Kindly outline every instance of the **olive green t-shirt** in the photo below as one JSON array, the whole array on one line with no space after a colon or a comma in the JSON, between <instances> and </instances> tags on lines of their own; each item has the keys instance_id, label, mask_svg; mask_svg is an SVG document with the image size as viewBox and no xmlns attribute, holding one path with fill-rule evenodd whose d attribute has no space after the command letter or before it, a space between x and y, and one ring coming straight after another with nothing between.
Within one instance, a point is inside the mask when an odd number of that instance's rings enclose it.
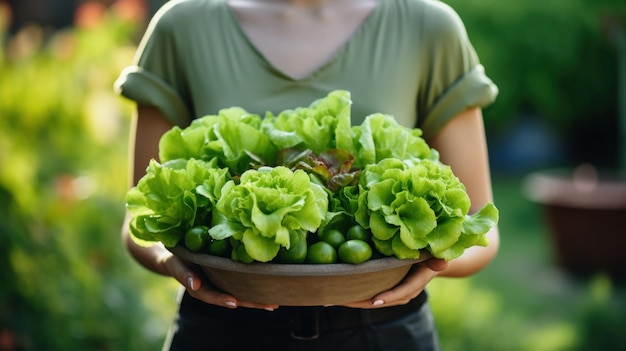
<instances>
[{"instance_id":1,"label":"olive green t-shirt","mask_svg":"<svg viewBox=\"0 0 626 351\"><path fill-rule=\"evenodd\" d=\"M438 0L381 0L355 33L333 58L306 78L294 79L272 65L250 42L226 0L171 0L153 18L139 46L134 63L122 72L116 83L118 93L139 103L157 106L174 125L186 126L192 119L215 113L223 108L238 106L252 113L263 115L268 111L276 114L283 110L307 105L334 90L348 90L352 99L352 124L360 124L367 115L374 113L392 114L403 126L422 128L425 136L433 135L450 119L466 108L476 106L484 107L493 102L498 89L486 75L469 40L463 23L454 10Z\"/></svg>"}]
</instances>

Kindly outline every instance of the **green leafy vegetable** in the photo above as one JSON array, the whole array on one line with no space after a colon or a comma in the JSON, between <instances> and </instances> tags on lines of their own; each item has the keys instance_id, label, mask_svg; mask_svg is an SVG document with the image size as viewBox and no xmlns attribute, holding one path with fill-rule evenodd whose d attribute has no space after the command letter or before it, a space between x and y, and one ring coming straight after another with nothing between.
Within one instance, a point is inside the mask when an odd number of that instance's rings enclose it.
<instances>
[{"instance_id":1,"label":"green leafy vegetable","mask_svg":"<svg viewBox=\"0 0 626 351\"><path fill-rule=\"evenodd\" d=\"M315 155L311 150L300 151L297 149L289 148L278 151L277 163L288 167L292 169L301 169L306 171L317 182L323 185L332 192L338 191L340 189L349 185L353 185L357 183L359 178L360 170L352 167L355 157L342 149L332 149L321 152L319 155Z\"/></svg>"},{"instance_id":2,"label":"green leafy vegetable","mask_svg":"<svg viewBox=\"0 0 626 351\"><path fill-rule=\"evenodd\" d=\"M284 110L276 116L268 112L263 123L263 130L270 138L277 149L293 148L310 149L313 153L318 154L330 149L340 148L342 138L348 143L352 143L350 132L350 112L351 100L348 91L333 91L324 98L313 102L310 106Z\"/></svg>"},{"instance_id":3,"label":"green leafy vegetable","mask_svg":"<svg viewBox=\"0 0 626 351\"><path fill-rule=\"evenodd\" d=\"M280 166L273 168L262 168L258 170L248 170L241 175L240 184L230 181L222 188L222 195L216 205L216 209L226 219L209 230L214 239L224 239L231 236L242 242L248 255L257 261L266 262L272 260L277 254L280 247L290 248L290 231L301 230L314 233L320 225L326 213L328 204L327 194L322 187L311 182L307 174L301 170L292 171L285 167Z\"/></svg>"},{"instance_id":4,"label":"green leafy vegetable","mask_svg":"<svg viewBox=\"0 0 626 351\"><path fill-rule=\"evenodd\" d=\"M226 169L215 168L215 161L209 162L193 159L186 160L177 159L160 164L154 160L150 162L145 176L141 178L136 187L129 190L126 197L127 207L132 217L130 225L131 232L136 238L147 241L161 241L167 246L174 246L182 239L186 230L199 223L211 210L220 194L221 188L230 177Z\"/></svg>"},{"instance_id":5,"label":"green leafy vegetable","mask_svg":"<svg viewBox=\"0 0 626 351\"><path fill-rule=\"evenodd\" d=\"M374 164L386 158L409 159L414 158L421 159L433 157L431 149L422 137L421 139L422 131L416 128L408 128L398 124L393 116L379 113L375 113L366 117L363 123L359 126L353 127L356 140L357 149L356 154L358 160L357 165L362 167L370 164Z\"/></svg>"},{"instance_id":6,"label":"green leafy vegetable","mask_svg":"<svg viewBox=\"0 0 626 351\"><path fill-rule=\"evenodd\" d=\"M218 115L208 115L193 121L191 125L184 129L176 127L165 133L159 144L159 153L160 159L165 161L178 158L188 159L193 158L207 160L217 158L221 167L227 167L234 174L240 174L249 169L251 164L256 164L260 162L271 162L275 159L276 149L270 141L269 137L260 130L262 121L259 115L251 114L238 107L233 107L219 111Z\"/></svg>"},{"instance_id":7,"label":"green leafy vegetable","mask_svg":"<svg viewBox=\"0 0 626 351\"><path fill-rule=\"evenodd\" d=\"M366 166L361 177L361 184L365 190L366 198L359 203L367 209L357 212L356 220L363 226L371 229L377 247L382 253L393 254L399 258L418 258L420 249L427 249L436 257L449 260L460 256L467 247L486 244L485 234L497 223L498 213L494 205L489 203L480 211L468 217L470 200L463 185L453 173L450 167L431 159L418 159L404 160L388 158L374 164Z\"/></svg>"},{"instance_id":8,"label":"green leafy vegetable","mask_svg":"<svg viewBox=\"0 0 626 351\"><path fill-rule=\"evenodd\" d=\"M284 110L276 115L268 112L264 118L238 107L227 108L195 120L186 128L173 127L159 141L159 156L163 164L152 160L143 178L127 194L127 207L131 214L130 230L134 238L145 241L159 241L170 247L179 244L186 230L195 226L208 226L212 242L223 244L230 251L221 253L241 262L302 261L306 251L303 245L316 243L327 232L359 227L371 232L371 242L379 255L416 259L426 249L435 257L450 260L460 256L468 247L487 244L486 232L497 225L498 211L492 203L486 204L479 212L469 215L470 199L464 186L448 167L440 162L438 152L425 142L420 129L400 126L393 116L382 113L370 114L360 126L350 124L351 99L348 91L337 90L305 107Z\"/></svg>"}]
</instances>

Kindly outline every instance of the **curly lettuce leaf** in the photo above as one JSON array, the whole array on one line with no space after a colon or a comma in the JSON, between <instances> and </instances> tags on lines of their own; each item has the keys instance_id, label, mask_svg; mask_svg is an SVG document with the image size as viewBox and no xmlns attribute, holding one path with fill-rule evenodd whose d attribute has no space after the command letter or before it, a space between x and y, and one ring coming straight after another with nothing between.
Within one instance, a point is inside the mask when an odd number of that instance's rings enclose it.
<instances>
[{"instance_id":1,"label":"curly lettuce leaf","mask_svg":"<svg viewBox=\"0 0 626 351\"><path fill-rule=\"evenodd\" d=\"M159 158L164 161L176 159L188 159L192 158L206 160L218 159L221 167L228 167L233 174L240 174L249 168L251 164L270 163L275 159L276 150L268 136L261 131L262 118L258 115L249 113L240 107L231 107L219 111L217 115L208 115L195 120L186 128L174 127L164 134L159 141Z\"/></svg>"},{"instance_id":2,"label":"curly lettuce leaf","mask_svg":"<svg viewBox=\"0 0 626 351\"><path fill-rule=\"evenodd\" d=\"M331 149L324 151L317 155L311 150L301 150L293 148L280 149L277 155L277 164L288 167L293 170L300 169L305 171L318 183L324 186L332 192L335 192L345 187L356 184L359 178L360 170L352 167L355 159L353 155L342 149Z\"/></svg>"},{"instance_id":3,"label":"curly lettuce leaf","mask_svg":"<svg viewBox=\"0 0 626 351\"><path fill-rule=\"evenodd\" d=\"M222 195L215 207L224 220L211 228L209 232L212 237L222 239L239 235L247 253L256 261L267 262L273 259L281 246L286 248L290 247L289 231L302 230L314 233L320 225L327 212L328 204L327 194L322 187L311 182L309 176L302 170L293 171L283 166L273 168L266 167L258 170L251 169L243 173L238 184L233 181L228 182L222 189Z\"/></svg>"},{"instance_id":4,"label":"curly lettuce leaf","mask_svg":"<svg viewBox=\"0 0 626 351\"><path fill-rule=\"evenodd\" d=\"M213 126L219 122L218 116L206 116L202 118L194 120L189 126L183 129L177 126L175 126L162 135L159 141L159 159L163 162L178 159L205 159L203 149L207 141L216 139L213 133Z\"/></svg>"},{"instance_id":5,"label":"curly lettuce leaf","mask_svg":"<svg viewBox=\"0 0 626 351\"><path fill-rule=\"evenodd\" d=\"M220 121L214 127L216 142L219 142L220 148L205 148L205 153L210 156L214 156L221 160L224 166L228 167L233 174L241 174L250 168L251 164L268 163L275 159L276 149L271 142L268 136L260 130L261 120L260 116L246 113L242 109L238 115L239 109L234 109L229 109L220 111Z\"/></svg>"},{"instance_id":6,"label":"curly lettuce leaf","mask_svg":"<svg viewBox=\"0 0 626 351\"><path fill-rule=\"evenodd\" d=\"M432 239L430 243L430 249L436 257L448 260L458 257L463 253L465 249L474 246L487 246L489 243L486 235L492 228L496 227L499 217L499 213L496 207L493 203L489 202L474 214L465 216L461 222L457 220L461 224L456 224L453 229L448 228L444 231L440 231L440 233L432 233ZM458 238L455 243L449 236L453 235ZM444 241L447 235L448 240Z\"/></svg>"},{"instance_id":7,"label":"curly lettuce leaf","mask_svg":"<svg viewBox=\"0 0 626 351\"><path fill-rule=\"evenodd\" d=\"M394 158L403 160L415 158L420 159L432 158L431 149L422 137L422 131L417 128L409 128L398 124L394 117L390 115L380 113L376 113L366 117L364 121L359 127L356 155L358 161L357 165L363 166L371 164L375 164L386 158Z\"/></svg>"},{"instance_id":8,"label":"curly lettuce leaf","mask_svg":"<svg viewBox=\"0 0 626 351\"><path fill-rule=\"evenodd\" d=\"M350 109L352 101L348 92L338 90L330 93L324 98L316 100L307 107L302 107L284 110L275 116L268 112L262 126L263 130L269 137L277 149L295 148L312 150L316 155L326 150L337 148L337 139L342 140L350 129Z\"/></svg>"},{"instance_id":9,"label":"curly lettuce leaf","mask_svg":"<svg viewBox=\"0 0 626 351\"><path fill-rule=\"evenodd\" d=\"M294 232L318 232L355 223L371 230L376 249L384 255L415 259L421 250L429 250L434 256L448 260L458 257L470 246L487 244L486 233L497 224L498 210L490 203L474 215L469 215L470 201L465 188L448 167L440 162L438 152L426 145L420 129L400 126L392 116L381 113L369 115L361 125L350 126L351 100L349 91L336 90L305 107L284 110L275 116L268 112L264 119L239 107L231 107L195 120L186 128L175 127L163 135L159 143L159 155L164 164L151 163L143 180L127 193L127 206L132 215L130 227L134 238L149 241L161 241L168 246L175 245L180 239L185 228L198 223L211 223L211 236L216 239L230 239L234 245L233 257L243 262L268 261L279 249L290 246L289 236ZM289 174L279 166L291 167Z\"/></svg>"},{"instance_id":10,"label":"curly lettuce leaf","mask_svg":"<svg viewBox=\"0 0 626 351\"><path fill-rule=\"evenodd\" d=\"M159 241L168 246L174 246L179 242L187 229L197 223L199 219L203 219L212 209L216 198L220 197L220 190L222 186L230 177L227 170L215 168L215 162L209 162L193 159L186 160L176 159L159 164L156 160L151 160L145 175L140 179L136 186L128 191L126 197L127 208L132 217L130 224L131 234L138 239L146 241ZM198 195L198 188L206 194Z\"/></svg>"},{"instance_id":11,"label":"curly lettuce leaf","mask_svg":"<svg viewBox=\"0 0 626 351\"><path fill-rule=\"evenodd\" d=\"M380 252L394 255L399 258L419 258L419 250L427 249L434 257L450 260L459 256L470 246L486 244L485 233L497 224L497 210L490 202L482 210L469 216L470 200L463 185L448 167L433 159L416 159L404 160L388 158L374 164L366 166L360 180L364 195L359 204L361 208L356 217L360 224L369 227L373 235L375 245Z\"/></svg>"}]
</instances>

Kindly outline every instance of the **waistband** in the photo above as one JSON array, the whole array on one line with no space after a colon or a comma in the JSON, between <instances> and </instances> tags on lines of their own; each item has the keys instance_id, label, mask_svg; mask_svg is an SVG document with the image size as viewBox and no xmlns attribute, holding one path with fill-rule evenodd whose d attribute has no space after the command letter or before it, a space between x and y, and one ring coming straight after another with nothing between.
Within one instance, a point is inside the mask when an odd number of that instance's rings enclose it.
<instances>
[{"instance_id":1,"label":"waistband","mask_svg":"<svg viewBox=\"0 0 626 351\"><path fill-rule=\"evenodd\" d=\"M343 307L339 306L335 307L288 307L292 314L291 325L291 334L295 339L304 340L315 339L325 332L330 332L361 328L367 326L393 321L418 311L422 305L426 302L427 296L424 291L417 297L404 305L372 309L360 309Z\"/></svg>"},{"instance_id":2,"label":"waistband","mask_svg":"<svg viewBox=\"0 0 626 351\"><path fill-rule=\"evenodd\" d=\"M182 319L195 319L199 321L205 318L215 318L224 323L233 323L240 326L248 321L254 321L255 327L261 327L288 332L296 339L303 340L315 339L324 333L342 331L391 321L401 318L418 311L427 300L427 295L424 290L422 293L405 305L378 308L374 309L360 309L338 306L325 307L321 306L302 307L290 306L281 306L274 311L270 312L263 310L244 308L230 309L204 303L192 297L185 292L182 299L179 314Z\"/></svg>"}]
</instances>

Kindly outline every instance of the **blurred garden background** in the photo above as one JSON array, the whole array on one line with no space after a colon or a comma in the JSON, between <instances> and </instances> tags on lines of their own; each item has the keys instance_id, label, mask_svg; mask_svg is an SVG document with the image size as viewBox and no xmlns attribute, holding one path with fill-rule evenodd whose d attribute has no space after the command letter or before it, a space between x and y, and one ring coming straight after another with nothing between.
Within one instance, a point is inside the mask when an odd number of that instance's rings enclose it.
<instances>
[{"instance_id":1,"label":"blurred garden background","mask_svg":"<svg viewBox=\"0 0 626 351\"><path fill-rule=\"evenodd\" d=\"M0 30L3 42L0 51L0 350L159 350L174 311L177 285L173 280L148 273L131 260L121 245L119 234L124 212L124 197L128 184L127 147L132 104L113 93L112 85L122 68L130 63L147 20L165 0L76 1L72 0L0 0ZM494 263L478 275L465 279L438 279L429 288L445 351L489 351L626 350L626 280L601 268L578 273L560 266L543 206L528 199L525 183L531 173L546 169L573 169L584 163L620 175L626 170L626 120L624 104L626 99L626 2L622 0L509 0L445 0L459 11L488 74L501 89L497 102L485 110L496 202L501 215L502 250ZM626 247L618 251L619 270L626 270ZM623 238L626 234L624 224L610 229Z\"/></svg>"}]
</instances>

